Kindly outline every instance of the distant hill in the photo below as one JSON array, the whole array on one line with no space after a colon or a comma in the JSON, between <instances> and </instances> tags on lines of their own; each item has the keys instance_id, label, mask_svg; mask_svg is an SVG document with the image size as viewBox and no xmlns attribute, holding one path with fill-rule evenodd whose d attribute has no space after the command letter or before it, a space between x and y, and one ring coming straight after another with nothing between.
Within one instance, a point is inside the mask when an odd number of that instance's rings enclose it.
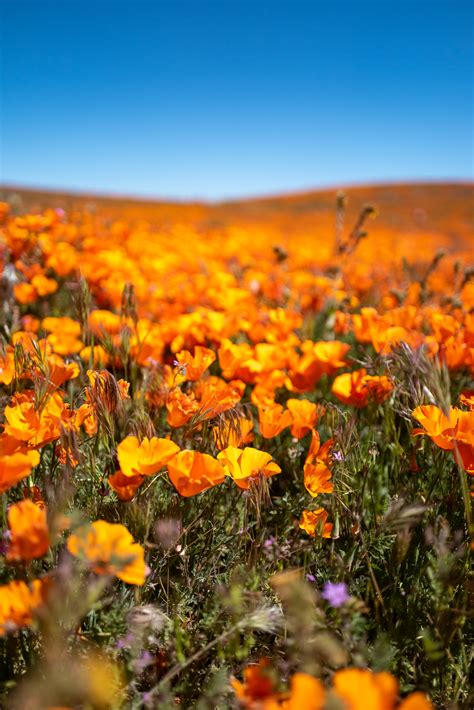
<instances>
[{"instance_id":1,"label":"distant hill","mask_svg":"<svg viewBox=\"0 0 474 710\"><path fill-rule=\"evenodd\" d=\"M1 200L13 201L15 209L33 211L49 207L59 207L69 210L82 209L97 210L103 215L113 218L122 216L128 219L142 219L157 225L173 223L191 223L203 228L251 227L255 229L264 225L287 237L300 234L333 232L337 189L328 189L215 203L166 201L121 197L53 192L5 186L0 189ZM343 190L347 198L346 224L348 228L363 206L368 203L376 208L378 214L370 233L382 231L393 235L422 232L439 234L441 243L452 245L456 249L467 249L474 246L474 183L415 183L350 187Z\"/></svg>"}]
</instances>

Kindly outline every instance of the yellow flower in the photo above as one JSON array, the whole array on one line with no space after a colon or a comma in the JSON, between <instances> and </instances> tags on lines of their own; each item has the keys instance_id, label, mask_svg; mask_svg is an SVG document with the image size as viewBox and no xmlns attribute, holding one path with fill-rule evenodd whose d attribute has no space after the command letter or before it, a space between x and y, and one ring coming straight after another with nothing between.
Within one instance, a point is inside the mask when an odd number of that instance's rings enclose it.
<instances>
[{"instance_id":1,"label":"yellow flower","mask_svg":"<svg viewBox=\"0 0 474 710\"><path fill-rule=\"evenodd\" d=\"M252 447L245 447L243 450L232 446L229 446L217 455L218 460L222 462L226 475L230 476L240 488L248 489L251 481L257 479L262 476L267 478L281 472L281 468L272 459L271 454L256 449Z\"/></svg>"}]
</instances>

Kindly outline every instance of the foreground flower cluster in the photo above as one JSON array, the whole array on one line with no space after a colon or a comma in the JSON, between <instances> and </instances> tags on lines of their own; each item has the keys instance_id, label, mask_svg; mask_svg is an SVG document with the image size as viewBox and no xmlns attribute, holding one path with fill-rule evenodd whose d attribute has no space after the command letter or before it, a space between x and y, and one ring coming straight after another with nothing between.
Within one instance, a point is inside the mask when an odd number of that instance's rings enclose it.
<instances>
[{"instance_id":1,"label":"foreground flower cluster","mask_svg":"<svg viewBox=\"0 0 474 710\"><path fill-rule=\"evenodd\" d=\"M12 677L29 670L22 643L54 645L55 653L78 654L78 644L121 635L126 609L174 609L177 617L145 622L146 632L128 631L125 644L104 649L104 668L121 669L126 648L127 679L111 680L108 703L165 707L167 692L186 698L186 689L172 682L193 663L191 628L208 638L204 618L212 589L227 589L227 615L233 598L237 623L221 637L246 639L239 651L230 644L223 657L237 676L243 660L261 656L257 633L270 633L273 622L253 627L256 611L246 607L256 590L268 604L272 593L266 581L284 568L298 568L312 585L328 564L337 582L357 580L352 595L327 608L318 627L347 643L326 668L336 668L331 685L298 670L297 654L285 690L267 674L267 661L248 666L226 701L250 708L324 708L338 698L339 707L425 709L433 707L424 693L413 693L398 704L399 686L392 674L367 670L370 629L361 634L364 616L373 612L394 633L400 600L390 573L384 583L377 579L385 553L401 571L421 544L415 529L424 514L445 522L445 555L453 555L453 569L460 567L471 522L468 477L474 473L474 397L470 382L474 373L474 287L460 253L413 265L411 274L388 261L383 267L366 252L356 261L361 232L354 230L317 259L305 241L274 246L271 229L256 244L251 230L200 233L199 225L164 224L161 229L140 220L50 209L40 213L16 214L2 203L0 232L1 306L0 383L1 402L0 471L3 523L0 599L0 637L18 640L18 656L11 663ZM462 592L460 571L432 607L439 613ZM101 633L96 611L106 587L110 589L110 630ZM33 707L77 702L78 695L55 688ZM280 656L293 651L279 646L278 635L260 642ZM231 587L246 566L250 587ZM207 584L194 603L183 589ZM403 693L415 677L405 670ZM228 617L214 610L217 625ZM137 587L134 598L121 584ZM457 537L447 548L450 527ZM426 434L435 446L416 437Z\"/></svg>"}]
</instances>

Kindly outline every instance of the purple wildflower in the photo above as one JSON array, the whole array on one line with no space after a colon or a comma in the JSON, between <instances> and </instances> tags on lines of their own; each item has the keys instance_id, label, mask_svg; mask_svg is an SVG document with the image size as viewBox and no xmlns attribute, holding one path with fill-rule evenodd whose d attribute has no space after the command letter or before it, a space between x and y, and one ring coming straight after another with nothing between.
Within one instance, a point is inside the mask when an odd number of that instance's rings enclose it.
<instances>
[{"instance_id":1,"label":"purple wildflower","mask_svg":"<svg viewBox=\"0 0 474 710\"><path fill-rule=\"evenodd\" d=\"M332 607L337 608L341 607L349 598L347 586L344 582L338 583L326 582L323 587L322 596Z\"/></svg>"},{"instance_id":2,"label":"purple wildflower","mask_svg":"<svg viewBox=\"0 0 474 710\"><path fill-rule=\"evenodd\" d=\"M153 701L153 691L148 691L143 693L142 698L142 702L148 707Z\"/></svg>"},{"instance_id":3,"label":"purple wildflower","mask_svg":"<svg viewBox=\"0 0 474 710\"><path fill-rule=\"evenodd\" d=\"M264 549L268 549L272 547L277 541L276 537L275 536L271 536L265 540L263 544Z\"/></svg>"},{"instance_id":4,"label":"purple wildflower","mask_svg":"<svg viewBox=\"0 0 474 710\"><path fill-rule=\"evenodd\" d=\"M309 573L305 575L308 582L314 583L316 580L315 576L313 574Z\"/></svg>"},{"instance_id":5,"label":"purple wildflower","mask_svg":"<svg viewBox=\"0 0 474 710\"><path fill-rule=\"evenodd\" d=\"M154 662L154 658L152 654L148 651L144 650L139 658L135 660L134 667L135 672L140 673L142 672L149 666Z\"/></svg>"}]
</instances>

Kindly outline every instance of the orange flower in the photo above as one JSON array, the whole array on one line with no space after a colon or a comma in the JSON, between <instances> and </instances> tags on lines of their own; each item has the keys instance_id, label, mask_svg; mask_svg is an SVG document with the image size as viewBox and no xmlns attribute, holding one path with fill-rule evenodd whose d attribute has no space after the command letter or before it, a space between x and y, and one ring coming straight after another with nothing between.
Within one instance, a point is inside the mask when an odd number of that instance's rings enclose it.
<instances>
[{"instance_id":1,"label":"orange flower","mask_svg":"<svg viewBox=\"0 0 474 710\"><path fill-rule=\"evenodd\" d=\"M268 478L281 472L281 468L272 460L272 456L266 452L260 451L251 447L246 447L242 450L233 446L229 446L217 455L218 460L222 462L226 475L230 476L240 488L248 489L251 482L257 480L261 477Z\"/></svg>"},{"instance_id":2,"label":"orange flower","mask_svg":"<svg viewBox=\"0 0 474 710\"><path fill-rule=\"evenodd\" d=\"M268 698L272 698L275 693L275 684L270 671L270 660L263 658L253 665L247 666L243 672L243 683L234 678L230 681L238 699L245 707L250 708L254 706L254 701L262 701Z\"/></svg>"},{"instance_id":3,"label":"orange flower","mask_svg":"<svg viewBox=\"0 0 474 710\"><path fill-rule=\"evenodd\" d=\"M264 438L272 438L280 433L292 423L292 414L288 410L284 410L283 406L276 403L274 403L264 408L259 408L259 420L260 432Z\"/></svg>"},{"instance_id":4,"label":"orange flower","mask_svg":"<svg viewBox=\"0 0 474 710\"><path fill-rule=\"evenodd\" d=\"M334 695L347 705L348 710L392 710L397 706L398 688L398 681L388 672L374 673L368 669L350 668L336 672L333 679ZM402 701L398 706L398 710L432 710L432 705L423 693L415 692Z\"/></svg>"},{"instance_id":5,"label":"orange flower","mask_svg":"<svg viewBox=\"0 0 474 710\"><path fill-rule=\"evenodd\" d=\"M24 581L14 581L6 585L0 586L0 637L11 631L31 625L34 619L34 613L44 604L47 585L46 581L36 579L28 586Z\"/></svg>"},{"instance_id":6,"label":"orange flower","mask_svg":"<svg viewBox=\"0 0 474 710\"><path fill-rule=\"evenodd\" d=\"M79 354L82 361L85 363L97 368L102 368L108 365L110 361L110 357L106 350L100 345L95 345L93 346L87 346L81 349Z\"/></svg>"},{"instance_id":7,"label":"orange flower","mask_svg":"<svg viewBox=\"0 0 474 710\"><path fill-rule=\"evenodd\" d=\"M39 464L40 456L38 452L34 450L28 450L23 444L7 434L2 434L0 437L0 495L8 490L24 478L30 474L32 469Z\"/></svg>"},{"instance_id":8,"label":"orange flower","mask_svg":"<svg viewBox=\"0 0 474 710\"><path fill-rule=\"evenodd\" d=\"M276 389L284 387L287 380L287 377L285 372L281 370L274 370L269 373L263 373L259 375L250 396L252 403L261 408L272 405L275 400L275 393Z\"/></svg>"},{"instance_id":9,"label":"orange flower","mask_svg":"<svg viewBox=\"0 0 474 710\"><path fill-rule=\"evenodd\" d=\"M3 357L0 354L0 384L9 385L13 380L15 376L15 360L13 348L8 347Z\"/></svg>"},{"instance_id":10,"label":"orange flower","mask_svg":"<svg viewBox=\"0 0 474 710\"><path fill-rule=\"evenodd\" d=\"M235 344L228 339L223 339L218 350L219 363L221 367L223 377L228 380L237 377L246 381L253 381L255 375L262 370L262 365L254 359L252 347L247 342Z\"/></svg>"},{"instance_id":11,"label":"orange flower","mask_svg":"<svg viewBox=\"0 0 474 710\"><path fill-rule=\"evenodd\" d=\"M220 425L213 428L214 441L217 448L221 450L229 446L233 446L238 447L244 444L250 443L254 440L253 427L253 420L241 417L235 422L232 420L226 420Z\"/></svg>"},{"instance_id":12,"label":"orange flower","mask_svg":"<svg viewBox=\"0 0 474 710\"><path fill-rule=\"evenodd\" d=\"M240 400L245 389L244 383L238 380L233 380L228 383L217 377L209 377L195 384L195 392L196 396L199 400L199 416L205 419L210 419L234 407Z\"/></svg>"},{"instance_id":13,"label":"orange flower","mask_svg":"<svg viewBox=\"0 0 474 710\"><path fill-rule=\"evenodd\" d=\"M108 477L108 483L115 492L120 500L124 502L130 501L135 495L137 491L145 479L143 475L127 476L119 469L116 473Z\"/></svg>"},{"instance_id":14,"label":"orange flower","mask_svg":"<svg viewBox=\"0 0 474 710\"><path fill-rule=\"evenodd\" d=\"M452 408L450 409L449 416L445 415L441 409L434 405L423 405L413 410L412 416L420 422L425 429L417 429L413 430L412 434L427 434L438 447L449 450L454 448L453 438L455 428L457 424L459 410Z\"/></svg>"},{"instance_id":15,"label":"orange flower","mask_svg":"<svg viewBox=\"0 0 474 710\"><path fill-rule=\"evenodd\" d=\"M67 548L71 554L87 563L95 573L103 575L114 575L126 583L138 585L143 585L145 581L146 571L143 548L135 542L126 527L120 524L112 524L102 520L79 527L68 539Z\"/></svg>"},{"instance_id":16,"label":"orange flower","mask_svg":"<svg viewBox=\"0 0 474 710\"><path fill-rule=\"evenodd\" d=\"M324 410L308 400L304 399L288 399L286 405L291 414L293 419L290 430L293 436L299 439L305 436L315 425L319 416L323 413Z\"/></svg>"},{"instance_id":17,"label":"orange flower","mask_svg":"<svg viewBox=\"0 0 474 710\"><path fill-rule=\"evenodd\" d=\"M470 389L472 390L465 390L461 393L460 398L460 403L468 407L472 410L474 409L474 390ZM0 378L1 376L1 369L0 371Z\"/></svg>"},{"instance_id":18,"label":"orange flower","mask_svg":"<svg viewBox=\"0 0 474 710\"><path fill-rule=\"evenodd\" d=\"M50 542L45 510L28 499L11 506L8 510L8 520L11 536L6 557L9 562L28 561L44 556L49 548Z\"/></svg>"},{"instance_id":19,"label":"orange flower","mask_svg":"<svg viewBox=\"0 0 474 710\"><path fill-rule=\"evenodd\" d=\"M304 510L299 524L299 527L312 537L316 537L316 534L320 534L324 538L330 538L333 527L332 523L327 523L328 513L323 508L319 508L314 511Z\"/></svg>"},{"instance_id":20,"label":"orange flower","mask_svg":"<svg viewBox=\"0 0 474 710\"><path fill-rule=\"evenodd\" d=\"M15 284L13 288L15 299L21 304L25 305L29 303L33 303L37 299L38 295L35 288L29 283L22 282L18 284Z\"/></svg>"},{"instance_id":21,"label":"orange flower","mask_svg":"<svg viewBox=\"0 0 474 710\"><path fill-rule=\"evenodd\" d=\"M71 333L54 332L47 336L47 341L55 353L62 355L77 354L82 350L84 346L81 340Z\"/></svg>"},{"instance_id":22,"label":"orange flower","mask_svg":"<svg viewBox=\"0 0 474 710\"><path fill-rule=\"evenodd\" d=\"M398 692L398 685L396 679L388 673L376 674L367 669L350 668L336 672L333 681L335 695L346 703L351 710L388 710L394 707Z\"/></svg>"},{"instance_id":23,"label":"orange flower","mask_svg":"<svg viewBox=\"0 0 474 710\"><path fill-rule=\"evenodd\" d=\"M177 387L168 394L166 401L167 419L168 424L174 428L177 428L185 425L199 409L199 403L195 400L194 396L189 396L184 393Z\"/></svg>"},{"instance_id":24,"label":"orange flower","mask_svg":"<svg viewBox=\"0 0 474 710\"><path fill-rule=\"evenodd\" d=\"M53 392L45 401L41 409L36 409L32 390L13 398L13 405L5 407L4 414L6 421L4 428L5 433L21 441L27 442L29 446L41 447L54 440L59 438L62 426L67 426L71 421L72 414L63 400L63 394L58 391Z\"/></svg>"},{"instance_id":25,"label":"orange flower","mask_svg":"<svg viewBox=\"0 0 474 710\"><path fill-rule=\"evenodd\" d=\"M304 485L312 497L316 497L318 494L327 493L332 493L334 489L333 483L330 481L332 473L323 461L317 460L315 464L311 463L306 463L304 467Z\"/></svg>"},{"instance_id":26,"label":"orange flower","mask_svg":"<svg viewBox=\"0 0 474 710\"><path fill-rule=\"evenodd\" d=\"M136 436L129 436L120 443L117 448L117 453L122 473L126 476L130 477L143 476L151 476L165 466L175 455L179 450L178 445L168 439L153 437L151 439L145 438L140 442Z\"/></svg>"},{"instance_id":27,"label":"orange flower","mask_svg":"<svg viewBox=\"0 0 474 710\"><path fill-rule=\"evenodd\" d=\"M98 337L103 337L107 334L112 335L118 334L122 326L122 320L121 316L106 310L101 310L97 309L92 311L89 315L88 322L90 328L93 334Z\"/></svg>"},{"instance_id":28,"label":"orange flower","mask_svg":"<svg viewBox=\"0 0 474 710\"><path fill-rule=\"evenodd\" d=\"M474 411L464 411L458 410L458 417L457 426L454 438L454 444L453 455L456 461L456 453L458 453L464 468L469 475L474 475Z\"/></svg>"},{"instance_id":29,"label":"orange flower","mask_svg":"<svg viewBox=\"0 0 474 710\"><path fill-rule=\"evenodd\" d=\"M185 497L189 497L197 494L213 486L223 482L225 478L224 470L220 462L215 459L210 455L191 450L182 450L168 463L168 473L171 481L180 494Z\"/></svg>"},{"instance_id":30,"label":"orange flower","mask_svg":"<svg viewBox=\"0 0 474 710\"><path fill-rule=\"evenodd\" d=\"M285 710L321 710L324 706L326 697L324 687L321 681L308 674L299 672L293 675L291 679L290 688L290 696L283 706Z\"/></svg>"},{"instance_id":31,"label":"orange flower","mask_svg":"<svg viewBox=\"0 0 474 710\"><path fill-rule=\"evenodd\" d=\"M184 378L190 381L197 381L201 376L216 359L216 355L214 351L205 347L197 345L194 350L194 356L188 351L184 350L176 354L176 359L179 364L179 368L182 370Z\"/></svg>"},{"instance_id":32,"label":"orange flower","mask_svg":"<svg viewBox=\"0 0 474 710\"><path fill-rule=\"evenodd\" d=\"M40 298L51 294L57 291L58 287L58 283L53 279L45 277L43 274L38 274L33 276L31 280L31 284Z\"/></svg>"},{"instance_id":33,"label":"orange flower","mask_svg":"<svg viewBox=\"0 0 474 710\"><path fill-rule=\"evenodd\" d=\"M80 372L79 366L75 362L67 363L58 355L52 354L47 357L45 365L45 373L44 378L41 374L38 379L45 379L47 382L55 387L59 387L66 382L79 376Z\"/></svg>"},{"instance_id":34,"label":"orange flower","mask_svg":"<svg viewBox=\"0 0 474 710\"><path fill-rule=\"evenodd\" d=\"M41 327L48 332L77 337L81 336L81 324L69 317L45 317L41 323Z\"/></svg>"},{"instance_id":35,"label":"orange flower","mask_svg":"<svg viewBox=\"0 0 474 710\"><path fill-rule=\"evenodd\" d=\"M428 434L434 443L441 448L452 451L455 461L462 464L467 473L474 475L474 411L465 411L455 408L450 408L449 416L445 415L442 410L433 405L425 405L413 410L412 415L423 425L425 429L414 429L412 434Z\"/></svg>"},{"instance_id":36,"label":"orange flower","mask_svg":"<svg viewBox=\"0 0 474 710\"><path fill-rule=\"evenodd\" d=\"M334 442L332 438L326 441L322 447L320 444L320 438L317 431L313 429L310 446L306 457L305 464L311 464L315 462L321 462L328 464L331 460L331 453Z\"/></svg>"},{"instance_id":37,"label":"orange flower","mask_svg":"<svg viewBox=\"0 0 474 710\"><path fill-rule=\"evenodd\" d=\"M401 702L398 706L397 710L435 710L432 704L424 693L418 691L413 693L412 693L403 700Z\"/></svg>"},{"instance_id":38,"label":"orange flower","mask_svg":"<svg viewBox=\"0 0 474 710\"><path fill-rule=\"evenodd\" d=\"M393 389L393 386L389 378L385 376L369 376L363 367L362 369L347 373L342 374L336 377L333 383L332 392L341 402L361 408L366 406L370 402L381 403L389 396Z\"/></svg>"},{"instance_id":39,"label":"orange flower","mask_svg":"<svg viewBox=\"0 0 474 710\"><path fill-rule=\"evenodd\" d=\"M328 375L334 374L337 370L346 365L345 357L350 348L348 344L335 340L337 341L320 341L312 343L312 347L308 346L309 350L313 352L316 360L319 364L322 372Z\"/></svg>"}]
</instances>

